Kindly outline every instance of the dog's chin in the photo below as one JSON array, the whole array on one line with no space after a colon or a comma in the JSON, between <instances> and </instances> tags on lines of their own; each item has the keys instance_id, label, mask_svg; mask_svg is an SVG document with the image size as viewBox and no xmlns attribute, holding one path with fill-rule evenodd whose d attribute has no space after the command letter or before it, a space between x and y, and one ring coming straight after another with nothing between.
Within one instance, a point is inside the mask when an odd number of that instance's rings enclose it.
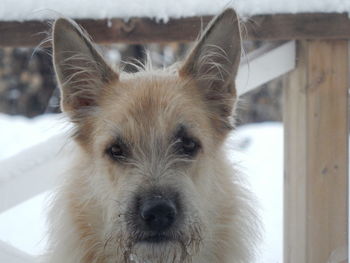
<instances>
[{"instance_id":1,"label":"dog's chin","mask_svg":"<svg viewBox=\"0 0 350 263\"><path fill-rule=\"evenodd\" d=\"M180 241L165 235L161 235L156 235L148 236L135 242L132 248L130 256L130 262L141 263L149 262L156 263L176 263L185 262L185 258L187 257L187 252L184 248Z\"/></svg>"}]
</instances>

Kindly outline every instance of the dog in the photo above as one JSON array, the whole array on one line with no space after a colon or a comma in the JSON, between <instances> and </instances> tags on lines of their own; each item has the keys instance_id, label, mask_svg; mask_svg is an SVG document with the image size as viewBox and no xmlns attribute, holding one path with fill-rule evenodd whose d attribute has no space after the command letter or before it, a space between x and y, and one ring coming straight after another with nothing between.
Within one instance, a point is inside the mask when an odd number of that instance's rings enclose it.
<instances>
[{"instance_id":1,"label":"dog","mask_svg":"<svg viewBox=\"0 0 350 263\"><path fill-rule=\"evenodd\" d=\"M58 263L241 263L252 262L258 238L257 219L252 195L240 182L240 175L225 155L225 140L234 128L234 113L237 100L235 81L241 55L241 35L238 17L233 9L226 9L210 23L184 61L166 69L144 69L136 73L117 72L107 64L85 32L71 20L60 18L53 24L53 63L61 93L61 107L75 127L72 136L77 145L72 164L65 173L63 185L58 190L50 216L51 227L47 262Z\"/></svg>"}]
</instances>

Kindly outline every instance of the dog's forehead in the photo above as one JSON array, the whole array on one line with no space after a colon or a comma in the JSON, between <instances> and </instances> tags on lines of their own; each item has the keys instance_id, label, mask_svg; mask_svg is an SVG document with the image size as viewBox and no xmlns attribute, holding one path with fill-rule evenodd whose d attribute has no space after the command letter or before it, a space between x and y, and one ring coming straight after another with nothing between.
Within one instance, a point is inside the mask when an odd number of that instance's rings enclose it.
<instances>
[{"instance_id":1,"label":"dog's forehead","mask_svg":"<svg viewBox=\"0 0 350 263\"><path fill-rule=\"evenodd\" d=\"M126 79L122 79L111 87L115 91L106 97L104 105L105 117L109 122L113 123L127 136L139 137L147 135L151 131L168 136L176 130L179 125L186 124L191 127L201 126L205 121L205 116L197 93L184 81L175 76L163 76L147 75Z\"/></svg>"}]
</instances>

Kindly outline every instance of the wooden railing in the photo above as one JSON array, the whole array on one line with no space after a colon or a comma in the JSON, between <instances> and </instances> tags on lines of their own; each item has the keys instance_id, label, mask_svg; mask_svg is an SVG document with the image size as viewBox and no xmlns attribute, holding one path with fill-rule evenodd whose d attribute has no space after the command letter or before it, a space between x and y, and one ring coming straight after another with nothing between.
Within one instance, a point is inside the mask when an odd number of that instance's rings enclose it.
<instances>
[{"instance_id":1,"label":"wooden railing","mask_svg":"<svg viewBox=\"0 0 350 263\"><path fill-rule=\"evenodd\" d=\"M95 42L102 44L115 43L119 42L128 43L173 42L185 42L192 41L196 39L201 29L205 27L212 17L210 16L202 17L190 17L179 19L171 19L166 23L158 22L148 18L130 18L127 23L124 19L95 20L91 19L77 20L80 25L89 32ZM331 13L327 14L321 13L306 13L304 14L289 14L265 15L253 16L243 23L243 38L251 40L261 40L265 41L303 39L350 39L350 21L347 14L343 14ZM36 46L42 42L48 35L44 33L50 32L50 24L46 21L27 21L23 22L11 21L0 21L0 46Z\"/></svg>"}]
</instances>

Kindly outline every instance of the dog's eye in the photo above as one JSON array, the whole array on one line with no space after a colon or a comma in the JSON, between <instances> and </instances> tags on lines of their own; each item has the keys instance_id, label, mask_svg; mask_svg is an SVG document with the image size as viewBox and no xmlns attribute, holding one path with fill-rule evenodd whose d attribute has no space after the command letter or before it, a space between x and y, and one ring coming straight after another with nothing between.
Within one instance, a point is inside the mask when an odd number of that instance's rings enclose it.
<instances>
[{"instance_id":1,"label":"dog's eye","mask_svg":"<svg viewBox=\"0 0 350 263\"><path fill-rule=\"evenodd\" d=\"M180 125L175 134L175 152L180 155L191 158L195 156L201 147L199 140L189 134L188 131L184 125Z\"/></svg>"},{"instance_id":2,"label":"dog's eye","mask_svg":"<svg viewBox=\"0 0 350 263\"><path fill-rule=\"evenodd\" d=\"M195 156L198 151L200 147L199 143L193 138L187 137L180 137L179 140L177 150L178 153L186 156L191 157Z\"/></svg>"},{"instance_id":3,"label":"dog's eye","mask_svg":"<svg viewBox=\"0 0 350 263\"><path fill-rule=\"evenodd\" d=\"M127 154L124 146L118 143L115 143L107 149L107 152L110 157L114 160L120 161L125 160Z\"/></svg>"}]
</instances>

